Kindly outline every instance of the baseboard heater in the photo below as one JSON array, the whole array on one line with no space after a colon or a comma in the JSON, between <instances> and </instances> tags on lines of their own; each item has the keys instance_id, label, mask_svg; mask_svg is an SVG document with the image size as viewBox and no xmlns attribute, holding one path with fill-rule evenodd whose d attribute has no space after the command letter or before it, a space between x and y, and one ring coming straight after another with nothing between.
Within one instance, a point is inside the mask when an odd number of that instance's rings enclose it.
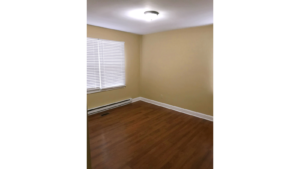
<instances>
[{"instance_id":1,"label":"baseboard heater","mask_svg":"<svg viewBox=\"0 0 300 169\"><path fill-rule=\"evenodd\" d=\"M117 102L102 106L94 108L88 110L88 115L92 115L98 113L108 110L118 107L132 103L132 99L128 99L121 101Z\"/></svg>"}]
</instances>

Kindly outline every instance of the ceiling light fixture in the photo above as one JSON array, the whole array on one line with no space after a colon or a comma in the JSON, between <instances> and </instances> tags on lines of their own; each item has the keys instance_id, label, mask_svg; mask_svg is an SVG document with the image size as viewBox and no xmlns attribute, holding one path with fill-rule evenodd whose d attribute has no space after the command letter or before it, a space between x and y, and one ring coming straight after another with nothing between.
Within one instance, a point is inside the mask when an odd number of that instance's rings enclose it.
<instances>
[{"instance_id":1,"label":"ceiling light fixture","mask_svg":"<svg viewBox=\"0 0 300 169\"><path fill-rule=\"evenodd\" d=\"M156 11L145 11L144 13L146 17L147 20L150 21L151 21L157 18L159 13Z\"/></svg>"}]
</instances>

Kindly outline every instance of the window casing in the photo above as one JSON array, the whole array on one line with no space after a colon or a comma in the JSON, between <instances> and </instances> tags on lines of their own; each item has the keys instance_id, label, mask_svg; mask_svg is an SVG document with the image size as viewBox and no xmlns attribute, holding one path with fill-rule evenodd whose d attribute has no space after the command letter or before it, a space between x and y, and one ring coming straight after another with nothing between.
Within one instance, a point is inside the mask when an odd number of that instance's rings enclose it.
<instances>
[{"instance_id":1,"label":"window casing","mask_svg":"<svg viewBox=\"0 0 300 169\"><path fill-rule=\"evenodd\" d=\"M124 42L113 41L109 40L96 39L92 38L87 38L87 92L90 93L98 92L102 91L116 88L125 87L125 63L124 46Z\"/></svg>"}]
</instances>

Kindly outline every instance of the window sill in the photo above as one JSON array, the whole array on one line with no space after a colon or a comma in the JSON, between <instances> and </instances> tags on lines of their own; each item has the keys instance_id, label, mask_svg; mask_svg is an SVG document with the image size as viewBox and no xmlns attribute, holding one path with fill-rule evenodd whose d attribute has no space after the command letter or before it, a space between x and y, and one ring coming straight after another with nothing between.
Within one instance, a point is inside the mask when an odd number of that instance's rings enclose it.
<instances>
[{"instance_id":1,"label":"window sill","mask_svg":"<svg viewBox=\"0 0 300 169\"><path fill-rule=\"evenodd\" d=\"M95 93L108 91L122 88L125 88L127 86L117 86L119 87L114 87L100 90L87 91L87 94L91 94Z\"/></svg>"}]
</instances>

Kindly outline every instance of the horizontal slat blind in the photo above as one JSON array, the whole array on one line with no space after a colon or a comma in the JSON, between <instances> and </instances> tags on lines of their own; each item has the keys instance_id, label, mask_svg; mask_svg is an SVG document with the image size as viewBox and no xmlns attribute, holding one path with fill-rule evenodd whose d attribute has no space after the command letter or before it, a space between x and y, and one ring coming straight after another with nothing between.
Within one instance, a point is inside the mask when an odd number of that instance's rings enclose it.
<instances>
[{"instance_id":1,"label":"horizontal slat blind","mask_svg":"<svg viewBox=\"0 0 300 169\"><path fill-rule=\"evenodd\" d=\"M87 38L87 91L99 90L100 89L99 64L99 54L98 45L98 41L97 39Z\"/></svg>"},{"instance_id":2,"label":"horizontal slat blind","mask_svg":"<svg viewBox=\"0 0 300 169\"><path fill-rule=\"evenodd\" d=\"M113 88L125 86L125 65L124 46L124 42L121 42L105 40L89 38L87 38L87 89L88 93L91 91L100 91L100 90Z\"/></svg>"},{"instance_id":3,"label":"horizontal slat blind","mask_svg":"<svg viewBox=\"0 0 300 169\"><path fill-rule=\"evenodd\" d=\"M125 68L124 47L124 42L111 41L107 40L99 40L100 60L100 73L101 85L101 89L105 89L117 87L125 86Z\"/></svg>"}]
</instances>

